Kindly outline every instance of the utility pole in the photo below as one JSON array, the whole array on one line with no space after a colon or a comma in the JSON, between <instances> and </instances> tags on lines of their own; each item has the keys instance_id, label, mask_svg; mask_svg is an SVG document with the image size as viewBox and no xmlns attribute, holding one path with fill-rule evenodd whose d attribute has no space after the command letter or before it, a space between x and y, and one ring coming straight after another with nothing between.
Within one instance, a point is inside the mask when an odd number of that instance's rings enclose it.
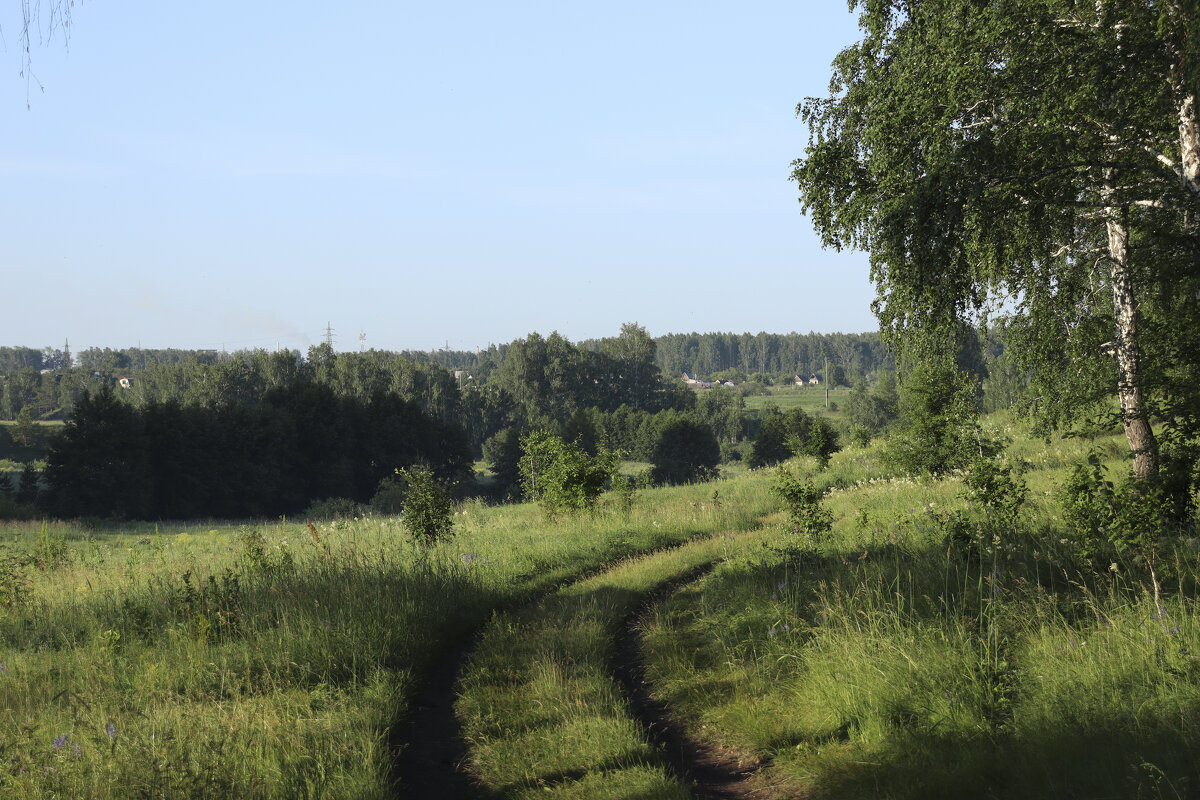
<instances>
[{"instance_id":1,"label":"utility pole","mask_svg":"<svg viewBox=\"0 0 1200 800\"><path fill-rule=\"evenodd\" d=\"M830 404L830 390L829 379L830 375L829 370L829 362L826 358L825 365L825 371L824 375L825 387L825 393L826 409L828 409Z\"/></svg>"}]
</instances>

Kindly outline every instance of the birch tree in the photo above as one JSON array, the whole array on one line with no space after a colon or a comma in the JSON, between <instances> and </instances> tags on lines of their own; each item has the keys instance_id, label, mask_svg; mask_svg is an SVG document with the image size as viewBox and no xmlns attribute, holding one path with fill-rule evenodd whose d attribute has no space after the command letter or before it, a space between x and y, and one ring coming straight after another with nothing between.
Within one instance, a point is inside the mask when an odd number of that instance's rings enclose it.
<instances>
[{"instance_id":1,"label":"birch tree","mask_svg":"<svg viewBox=\"0 0 1200 800\"><path fill-rule=\"evenodd\" d=\"M1033 376L1037 413L1050 423L1064 422L1116 391L1136 477L1146 479L1158 471L1159 447L1150 420L1164 419L1177 441L1194 440L1200 429L1196 387L1200 364L1200 156L1196 120L1198 13L1194 0L892 0L851 0L850 7L859 11L863 38L836 57L828 97L803 101L797 112L811 127L807 154L793 164L801 202L827 246L868 250L882 331L894 349L920 352L943 346L959 322L1007 315L1018 357Z\"/></svg>"}]
</instances>

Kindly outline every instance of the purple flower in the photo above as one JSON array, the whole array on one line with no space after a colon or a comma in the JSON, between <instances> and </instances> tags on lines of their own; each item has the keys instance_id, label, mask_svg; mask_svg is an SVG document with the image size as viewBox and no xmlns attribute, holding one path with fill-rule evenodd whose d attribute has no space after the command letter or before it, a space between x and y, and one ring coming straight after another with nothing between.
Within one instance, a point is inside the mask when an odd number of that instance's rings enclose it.
<instances>
[{"instance_id":1,"label":"purple flower","mask_svg":"<svg viewBox=\"0 0 1200 800\"><path fill-rule=\"evenodd\" d=\"M67 734L62 734L61 736L53 740L53 746L54 750L59 750L65 745L68 740Z\"/></svg>"},{"instance_id":2,"label":"purple flower","mask_svg":"<svg viewBox=\"0 0 1200 800\"><path fill-rule=\"evenodd\" d=\"M8 670L7 661L0 661L0 674L7 674Z\"/></svg>"},{"instance_id":3,"label":"purple flower","mask_svg":"<svg viewBox=\"0 0 1200 800\"><path fill-rule=\"evenodd\" d=\"M786 586L786 582L781 582L777 584L777 589L780 590L784 590Z\"/></svg>"},{"instance_id":4,"label":"purple flower","mask_svg":"<svg viewBox=\"0 0 1200 800\"><path fill-rule=\"evenodd\" d=\"M777 627L773 626L768 630L767 634L769 638L774 638L776 634L776 628Z\"/></svg>"},{"instance_id":5,"label":"purple flower","mask_svg":"<svg viewBox=\"0 0 1200 800\"><path fill-rule=\"evenodd\" d=\"M1178 624L1176 624L1172 626L1171 633L1174 634L1178 634L1180 630L1180 628Z\"/></svg>"},{"instance_id":6,"label":"purple flower","mask_svg":"<svg viewBox=\"0 0 1200 800\"><path fill-rule=\"evenodd\" d=\"M784 625L783 623L782 629L785 633L786 632L790 631L790 625L785 623Z\"/></svg>"},{"instance_id":7,"label":"purple flower","mask_svg":"<svg viewBox=\"0 0 1200 800\"><path fill-rule=\"evenodd\" d=\"M75 744L72 749L73 756L77 759L81 758L81 747L79 744Z\"/></svg>"},{"instance_id":8,"label":"purple flower","mask_svg":"<svg viewBox=\"0 0 1200 800\"><path fill-rule=\"evenodd\" d=\"M111 739L115 740L117 733L114 724L110 722L106 725L105 729L107 734Z\"/></svg>"}]
</instances>

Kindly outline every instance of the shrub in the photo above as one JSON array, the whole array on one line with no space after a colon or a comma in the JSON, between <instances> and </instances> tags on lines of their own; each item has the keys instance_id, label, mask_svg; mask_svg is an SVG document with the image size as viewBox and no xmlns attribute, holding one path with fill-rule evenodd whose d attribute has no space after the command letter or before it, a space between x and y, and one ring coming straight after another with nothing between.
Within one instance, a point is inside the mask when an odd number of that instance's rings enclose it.
<instances>
[{"instance_id":1,"label":"shrub","mask_svg":"<svg viewBox=\"0 0 1200 800\"><path fill-rule=\"evenodd\" d=\"M891 436L884 453L885 461L905 472L913 474L936 474L964 466L974 458L987 458L999 451L999 445L983 436L976 422L978 385L974 379L951 364L926 363L918 365L906 378L901 394L901 428Z\"/></svg>"},{"instance_id":2,"label":"shrub","mask_svg":"<svg viewBox=\"0 0 1200 800\"><path fill-rule=\"evenodd\" d=\"M354 518L362 515L365 507L350 498L338 497L333 497L311 503L300 516L311 519L321 519Z\"/></svg>"},{"instance_id":3,"label":"shrub","mask_svg":"<svg viewBox=\"0 0 1200 800\"><path fill-rule=\"evenodd\" d=\"M371 509L377 513L385 515L397 515L402 512L408 489L407 485L400 475L387 476L380 481L377 489L370 502Z\"/></svg>"},{"instance_id":4,"label":"shrub","mask_svg":"<svg viewBox=\"0 0 1200 800\"><path fill-rule=\"evenodd\" d=\"M527 499L541 503L550 516L560 511L576 511L592 509L609 480L616 474L618 454L601 446L595 456L589 456L578 444L566 442L559 437L544 431L537 431L522 437L520 467L524 492Z\"/></svg>"},{"instance_id":5,"label":"shrub","mask_svg":"<svg viewBox=\"0 0 1200 800\"><path fill-rule=\"evenodd\" d=\"M451 494L438 483L430 469L422 466L415 466L397 473L408 487L401 515L403 524L413 536L429 544L450 534L453 526Z\"/></svg>"},{"instance_id":6,"label":"shrub","mask_svg":"<svg viewBox=\"0 0 1200 800\"><path fill-rule=\"evenodd\" d=\"M1107 544L1118 554L1134 548L1151 557L1161 534L1180 529L1190 522L1191 505L1180 501L1170 465L1159 476L1140 481L1130 478L1118 483L1107 479L1107 470L1096 453L1091 452L1085 464L1077 464L1058 491L1064 517L1076 535L1081 554L1087 556L1093 554L1097 544Z\"/></svg>"},{"instance_id":7,"label":"shrub","mask_svg":"<svg viewBox=\"0 0 1200 800\"><path fill-rule=\"evenodd\" d=\"M784 467L780 467L777 472L776 482L771 486L771 492L780 498L788 517L789 530L801 539L801 543L807 545L813 544L814 540L832 529L832 514L822 503L823 492L814 486L810 476L806 476L802 479Z\"/></svg>"}]
</instances>

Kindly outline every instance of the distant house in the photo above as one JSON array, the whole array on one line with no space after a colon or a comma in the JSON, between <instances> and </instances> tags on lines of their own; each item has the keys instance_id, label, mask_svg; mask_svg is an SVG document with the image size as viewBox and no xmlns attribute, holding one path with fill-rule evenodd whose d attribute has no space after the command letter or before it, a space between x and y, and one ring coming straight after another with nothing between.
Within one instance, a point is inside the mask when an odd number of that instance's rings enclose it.
<instances>
[{"instance_id":1,"label":"distant house","mask_svg":"<svg viewBox=\"0 0 1200 800\"><path fill-rule=\"evenodd\" d=\"M798 375L794 375L794 384L797 386L802 387L806 385L806 379Z\"/></svg>"},{"instance_id":2,"label":"distant house","mask_svg":"<svg viewBox=\"0 0 1200 800\"><path fill-rule=\"evenodd\" d=\"M821 381L820 377L815 373L810 375L808 381L809 385L820 385Z\"/></svg>"},{"instance_id":3,"label":"distant house","mask_svg":"<svg viewBox=\"0 0 1200 800\"><path fill-rule=\"evenodd\" d=\"M706 389L713 388L715 384L714 382L704 381L698 379L688 373L684 372L682 379L688 386L694 389Z\"/></svg>"}]
</instances>

